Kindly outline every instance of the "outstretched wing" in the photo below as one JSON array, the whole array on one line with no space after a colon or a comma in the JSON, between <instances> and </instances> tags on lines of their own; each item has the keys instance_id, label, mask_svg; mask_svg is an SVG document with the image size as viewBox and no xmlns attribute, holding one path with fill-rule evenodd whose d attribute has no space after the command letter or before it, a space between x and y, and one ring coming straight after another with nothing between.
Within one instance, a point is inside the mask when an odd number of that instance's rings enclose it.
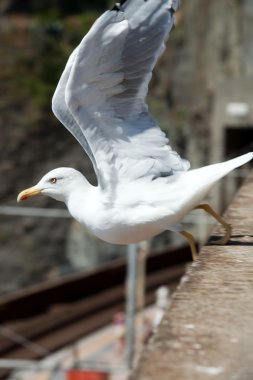
<instances>
[{"instance_id":1,"label":"outstretched wing","mask_svg":"<svg viewBox=\"0 0 253 380\"><path fill-rule=\"evenodd\" d=\"M52 102L52 108L54 113L59 120L69 131L77 140L83 148L89 157L93 165L97 178L99 175L96 163L95 158L87 141L84 134L73 116L71 112L66 104L65 97L65 91L69 76L78 48L76 48L70 56L66 66L58 84L53 97Z\"/></svg>"},{"instance_id":2,"label":"outstretched wing","mask_svg":"<svg viewBox=\"0 0 253 380\"><path fill-rule=\"evenodd\" d=\"M181 159L177 153L172 150L165 135L150 116L145 101L148 86L153 68L164 47L164 41L172 27L174 22L173 12L177 9L179 0L126 0L122 5L118 4L99 18L74 53L63 74L66 80L63 87L65 94L64 104L65 115L72 120L68 127L80 142L91 157L98 177L99 184L104 187L113 186L119 182L135 180L148 175L154 178L170 174L174 172L188 169L188 163ZM77 135L78 128L82 132L83 138Z\"/></svg>"}]
</instances>

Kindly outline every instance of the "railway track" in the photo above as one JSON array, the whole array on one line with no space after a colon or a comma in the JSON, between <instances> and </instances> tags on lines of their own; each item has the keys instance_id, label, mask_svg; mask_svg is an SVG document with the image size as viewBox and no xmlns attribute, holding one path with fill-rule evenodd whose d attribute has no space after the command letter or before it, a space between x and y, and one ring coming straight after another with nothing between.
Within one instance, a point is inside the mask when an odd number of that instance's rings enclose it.
<instances>
[{"instance_id":1,"label":"railway track","mask_svg":"<svg viewBox=\"0 0 253 380\"><path fill-rule=\"evenodd\" d=\"M126 266L125 260L118 260L110 264L106 265L99 269L92 272L75 274L44 284L34 286L0 298L0 359L21 359L38 360L111 322L114 314L124 308L125 300L125 288ZM146 269L147 274L146 285L146 305L152 304L155 298L155 290L160 286L165 284L174 287L184 273L185 263L192 259L188 248L176 248L150 253L147 258ZM10 371L0 369L0 380L5 379Z\"/></svg>"}]
</instances>

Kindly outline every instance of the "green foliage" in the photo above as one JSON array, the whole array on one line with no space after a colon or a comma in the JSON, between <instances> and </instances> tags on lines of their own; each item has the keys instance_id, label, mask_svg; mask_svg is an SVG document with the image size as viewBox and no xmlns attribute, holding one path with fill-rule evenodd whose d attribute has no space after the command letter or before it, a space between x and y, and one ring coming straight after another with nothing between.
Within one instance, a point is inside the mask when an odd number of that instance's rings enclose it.
<instances>
[{"instance_id":1,"label":"green foliage","mask_svg":"<svg viewBox=\"0 0 253 380\"><path fill-rule=\"evenodd\" d=\"M23 21L27 23L26 27L21 34L18 27L10 32L9 36L5 35L6 42L0 49L0 53L11 61L0 70L0 81L5 83L5 91L9 98L7 103L16 103L20 113L20 123L26 129L37 124L48 120L52 121L51 116L51 100L59 79L69 56L103 10L110 8L114 5L114 0L94 0L90 1L76 0L68 1L70 0L30 0L29 5L32 14ZM0 105L4 106L6 102L2 101ZM9 49L9 52L2 49Z\"/></svg>"},{"instance_id":2,"label":"green foliage","mask_svg":"<svg viewBox=\"0 0 253 380\"><path fill-rule=\"evenodd\" d=\"M173 29L173 33L170 34L170 40L169 38L170 44L172 44L176 47L180 48L180 47L184 46L187 38L185 27L183 23L178 25Z\"/></svg>"},{"instance_id":3,"label":"green foliage","mask_svg":"<svg viewBox=\"0 0 253 380\"><path fill-rule=\"evenodd\" d=\"M51 113L51 99L59 79L69 56L73 50L90 28L93 23L98 16L98 12L91 10L78 16L73 16L66 18L58 18L56 12L50 13L51 17L48 18L43 15L34 18L29 31L26 49L18 51L15 56L15 69L10 75L13 88L19 88L19 95L26 99L27 105L29 109L29 120L23 120L22 123L27 126L45 119L45 115Z\"/></svg>"},{"instance_id":4,"label":"green foliage","mask_svg":"<svg viewBox=\"0 0 253 380\"><path fill-rule=\"evenodd\" d=\"M29 47L22 52L19 52L19 56L17 60L16 69L12 78L12 83L21 90L20 92L27 100L31 105L32 112L31 119L36 115L35 119L43 119L43 112L50 112L51 98L67 57L65 50L62 45L62 27L60 23L50 22L44 23L39 21L34 23L30 31Z\"/></svg>"},{"instance_id":5,"label":"green foliage","mask_svg":"<svg viewBox=\"0 0 253 380\"><path fill-rule=\"evenodd\" d=\"M99 17L100 13L96 11L92 10L91 10L84 12L80 17L82 21L82 24L84 32L87 33L97 18Z\"/></svg>"}]
</instances>

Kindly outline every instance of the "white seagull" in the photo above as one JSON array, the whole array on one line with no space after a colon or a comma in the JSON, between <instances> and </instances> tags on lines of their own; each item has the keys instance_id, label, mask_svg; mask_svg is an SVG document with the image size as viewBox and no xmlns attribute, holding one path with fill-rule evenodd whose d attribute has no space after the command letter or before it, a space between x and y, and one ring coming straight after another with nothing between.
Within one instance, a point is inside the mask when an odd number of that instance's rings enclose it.
<instances>
[{"instance_id":1,"label":"white seagull","mask_svg":"<svg viewBox=\"0 0 253 380\"><path fill-rule=\"evenodd\" d=\"M125 0L115 5L113 9L104 13L94 24L91 29L71 55L54 94L52 104L53 111L57 117L79 142L90 158L97 176L98 186L92 186L80 172L71 168L58 168L49 172L33 187L23 191L18 196L18 202L41 193L65 203L71 215L92 233L104 241L116 244L125 244L136 243L150 238L166 230L176 231L188 239L194 259L197 253L193 237L189 232L185 231L181 221L191 211L196 208L202 208L216 218L225 228L226 233L219 243L226 244L231 234L230 226L208 205L200 203L205 197L214 183L238 166L242 165L252 159L253 153L249 153L231 160L189 171L189 162L181 158L169 145L169 141L149 113L145 100L151 75L155 64L165 47L164 43L174 24L174 14L179 5L179 0Z\"/></svg>"}]
</instances>

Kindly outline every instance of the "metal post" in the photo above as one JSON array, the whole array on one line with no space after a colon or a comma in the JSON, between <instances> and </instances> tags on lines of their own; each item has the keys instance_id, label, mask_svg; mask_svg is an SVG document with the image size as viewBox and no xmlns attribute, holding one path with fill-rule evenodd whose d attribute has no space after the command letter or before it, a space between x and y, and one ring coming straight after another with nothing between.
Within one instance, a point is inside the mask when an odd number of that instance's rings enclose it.
<instances>
[{"instance_id":1,"label":"metal post","mask_svg":"<svg viewBox=\"0 0 253 380\"><path fill-rule=\"evenodd\" d=\"M142 350L144 341L145 329L145 320L143 311L145 307L145 300L146 278L146 260L148 249L148 241L144 241L138 244L138 249L139 247L137 258L137 275L136 298L137 322L138 333L136 339L136 348L139 354Z\"/></svg>"},{"instance_id":2,"label":"metal post","mask_svg":"<svg viewBox=\"0 0 253 380\"><path fill-rule=\"evenodd\" d=\"M126 341L126 357L128 369L132 369L133 365L135 349L135 324L136 302L136 295L137 273L137 252L138 250L137 245L132 244L128 246L127 253L127 294L126 317L127 315L126 324L127 328Z\"/></svg>"}]
</instances>

